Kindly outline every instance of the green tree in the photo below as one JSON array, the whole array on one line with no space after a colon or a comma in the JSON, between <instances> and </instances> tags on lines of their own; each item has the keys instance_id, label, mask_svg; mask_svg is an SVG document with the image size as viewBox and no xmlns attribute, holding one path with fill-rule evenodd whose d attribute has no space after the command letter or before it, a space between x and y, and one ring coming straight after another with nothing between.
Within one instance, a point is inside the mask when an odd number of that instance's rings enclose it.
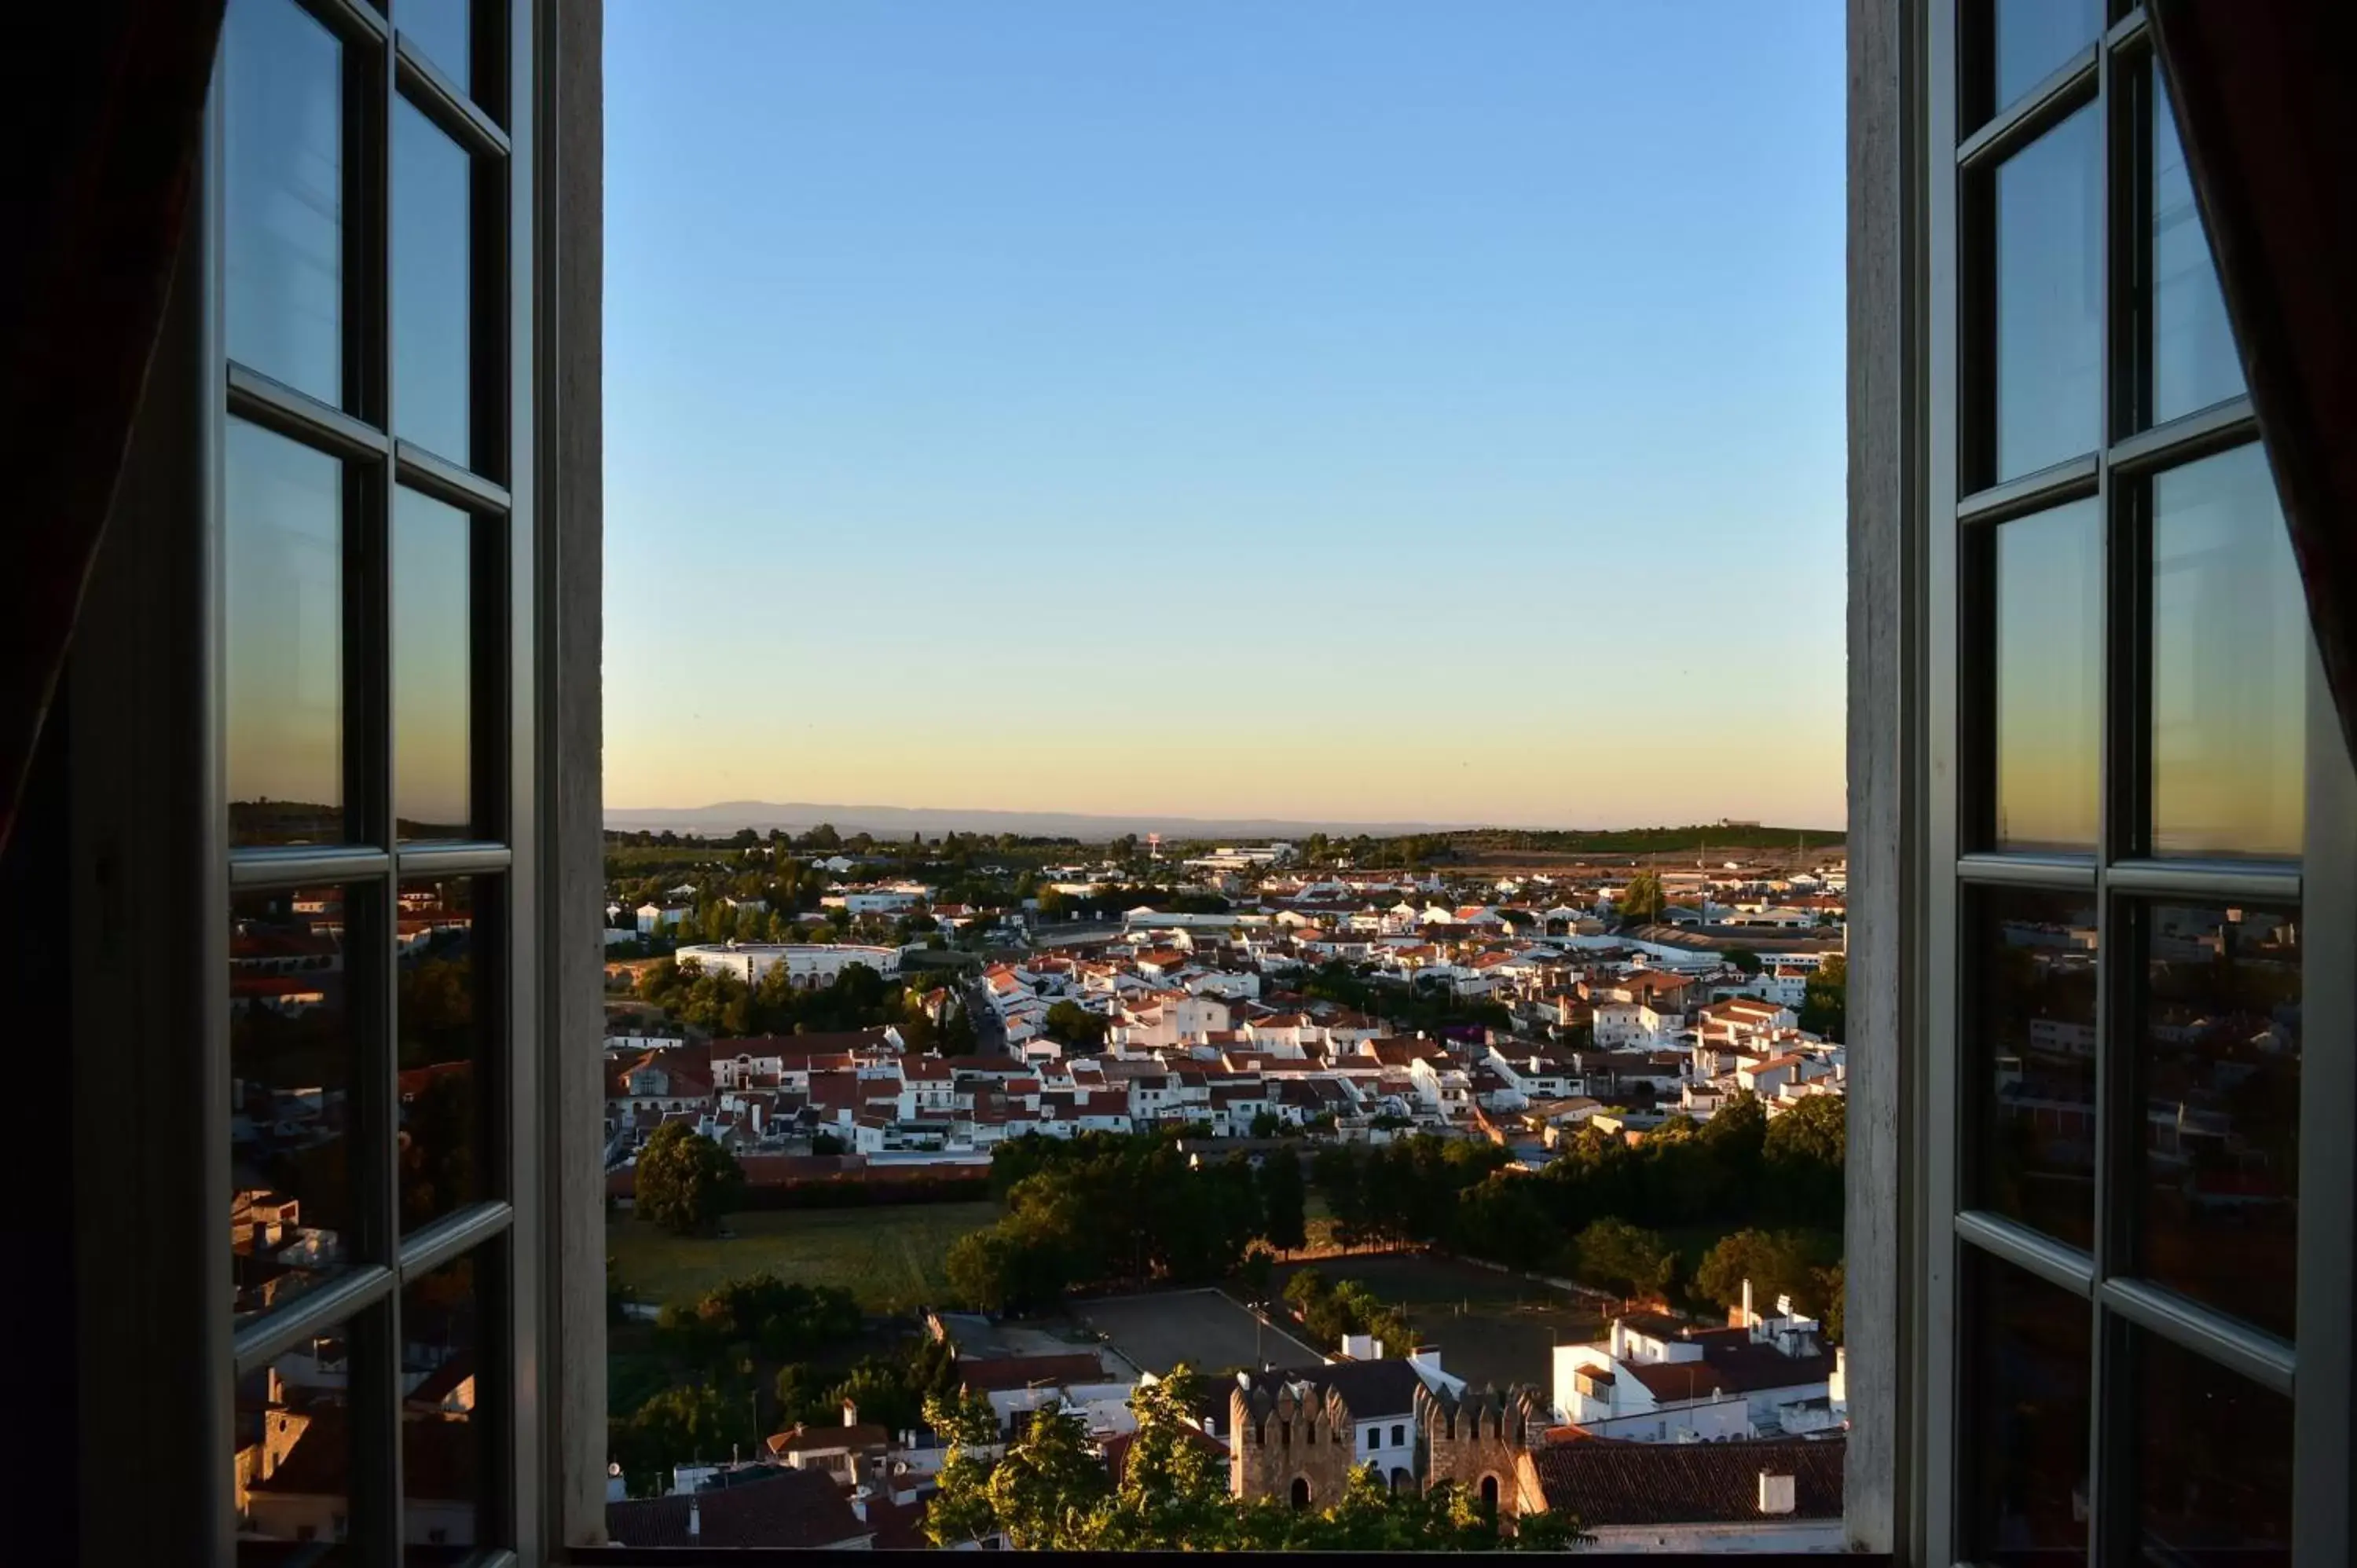
<instances>
[{"instance_id":1,"label":"green tree","mask_svg":"<svg viewBox=\"0 0 2357 1568\"><path fill-rule=\"evenodd\" d=\"M1818 1293L1821 1303L1820 1316L1826 1342L1835 1345L1844 1343L1846 1318L1846 1262L1838 1261L1830 1266L1816 1271Z\"/></svg>"},{"instance_id":2,"label":"green tree","mask_svg":"<svg viewBox=\"0 0 2357 1568\"><path fill-rule=\"evenodd\" d=\"M921 1412L922 1396L910 1386L907 1368L880 1357L863 1358L828 1393L827 1404L838 1412L846 1402L854 1406L860 1423L879 1424L895 1433L913 1426Z\"/></svg>"},{"instance_id":3,"label":"green tree","mask_svg":"<svg viewBox=\"0 0 2357 1568\"><path fill-rule=\"evenodd\" d=\"M1139 1384L1128 1402L1138 1424L1124 1462L1120 1485L1098 1517L1089 1545L1100 1551L1169 1550L1222 1539L1233 1524L1226 1466L1191 1428L1193 1409L1202 1393L1201 1381L1184 1362L1159 1382Z\"/></svg>"},{"instance_id":4,"label":"green tree","mask_svg":"<svg viewBox=\"0 0 2357 1568\"><path fill-rule=\"evenodd\" d=\"M1695 1275L1694 1286L1697 1294L1730 1310L1740 1303L1746 1281L1751 1285L1755 1310L1767 1315L1780 1295L1790 1295L1803 1313L1817 1305L1820 1286L1805 1239L1789 1233L1774 1234L1749 1228L1721 1238L1706 1254Z\"/></svg>"},{"instance_id":5,"label":"green tree","mask_svg":"<svg viewBox=\"0 0 2357 1568\"><path fill-rule=\"evenodd\" d=\"M1802 1029L1831 1041L1843 1041L1846 1028L1846 958L1838 953L1826 957L1807 982L1798 1024Z\"/></svg>"},{"instance_id":6,"label":"green tree","mask_svg":"<svg viewBox=\"0 0 2357 1568\"><path fill-rule=\"evenodd\" d=\"M1049 1008L1044 1020L1045 1033L1085 1053L1094 1051L1102 1047L1111 1025L1110 1018L1082 1007L1071 1000L1059 1000Z\"/></svg>"},{"instance_id":7,"label":"green tree","mask_svg":"<svg viewBox=\"0 0 2357 1568\"><path fill-rule=\"evenodd\" d=\"M1781 1218L1817 1230L1838 1231L1843 1223L1846 1129L1846 1100L1842 1095L1813 1095L1800 1100L1769 1122L1763 1142L1762 1157L1766 1190Z\"/></svg>"},{"instance_id":8,"label":"green tree","mask_svg":"<svg viewBox=\"0 0 2357 1568\"><path fill-rule=\"evenodd\" d=\"M1247 1251L1237 1270L1237 1281L1247 1301L1257 1304L1269 1301L1273 1286L1275 1255L1265 1247L1255 1246Z\"/></svg>"},{"instance_id":9,"label":"green tree","mask_svg":"<svg viewBox=\"0 0 2357 1568\"><path fill-rule=\"evenodd\" d=\"M937 1478L938 1491L928 1507L922 1529L934 1546L948 1548L985 1540L997 1533L998 1523L987 1492L990 1470L997 1454L1000 1435L995 1413L985 1395L975 1393L929 1398L924 1410L926 1425L949 1442L949 1454Z\"/></svg>"},{"instance_id":10,"label":"green tree","mask_svg":"<svg viewBox=\"0 0 2357 1568\"><path fill-rule=\"evenodd\" d=\"M1021 1440L1011 1444L991 1473L986 1488L994 1516L1017 1550L1086 1550L1100 1525L1099 1511L1112 1492L1103 1460L1091 1449L1083 1422L1051 1401L1030 1417Z\"/></svg>"},{"instance_id":11,"label":"green tree","mask_svg":"<svg viewBox=\"0 0 2357 1568\"><path fill-rule=\"evenodd\" d=\"M1659 1233L1609 1217L1596 1221L1578 1233L1575 1243L1580 1276L1588 1283L1616 1290L1625 1295L1641 1295L1660 1284L1662 1265L1669 1251Z\"/></svg>"},{"instance_id":12,"label":"green tree","mask_svg":"<svg viewBox=\"0 0 2357 1568\"><path fill-rule=\"evenodd\" d=\"M709 1233L720 1217L734 1210L743 1195L743 1173L736 1159L711 1139L691 1130L683 1123L671 1122L659 1129L640 1154L636 1168L634 1204L639 1215L681 1235Z\"/></svg>"},{"instance_id":13,"label":"green tree","mask_svg":"<svg viewBox=\"0 0 2357 1568\"><path fill-rule=\"evenodd\" d=\"M1257 1175L1264 1219L1263 1238L1282 1254L1307 1245L1305 1185L1300 1162L1288 1146L1265 1157Z\"/></svg>"},{"instance_id":14,"label":"green tree","mask_svg":"<svg viewBox=\"0 0 2357 1568\"><path fill-rule=\"evenodd\" d=\"M1641 925L1658 921L1668 905L1658 872L1644 870L1633 875L1623 893L1618 911L1623 925Z\"/></svg>"},{"instance_id":15,"label":"green tree","mask_svg":"<svg viewBox=\"0 0 2357 1568\"><path fill-rule=\"evenodd\" d=\"M730 1396L709 1382L673 1387L654 1393L626 1419L609 1423L610 1447L632 1486L651 1494L664 1489L665 1471L675 1465L726 1456L733 1446L746 1446L757 1440L748 1400Z\"/></svg>"},{"instance_id":16,"label":"green tree","mask_svg":"<svg viewBox=\"0 0 2357 1568\"><path fill-rule=\"evenodd\" d=\"M813 1368L798 1361L780 1367L772 1385L777 1405L776 1419L780 1428L790 1428L797 1424L828 1424L835 1410Z\"/></svg>"}]
</instances>

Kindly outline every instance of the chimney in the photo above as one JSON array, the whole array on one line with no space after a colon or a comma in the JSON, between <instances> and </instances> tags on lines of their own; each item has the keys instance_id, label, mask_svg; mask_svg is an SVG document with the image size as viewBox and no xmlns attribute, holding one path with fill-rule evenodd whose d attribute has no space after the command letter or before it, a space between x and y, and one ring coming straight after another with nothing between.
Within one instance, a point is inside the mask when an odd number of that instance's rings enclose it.
<instances>
[{"instance_id":1,"label":"chimney","mask_svg":"<svg viewBox=\"0 0 2357 1568\"><path fill-rule=\"evenodd\" d=\"M1754 1313L1753 1291L1751 1283L1747 1276L1742 1283L1741 1305L1744 1327L1751 1327L1759 1321Z\"/></svg>"},{"instance_id":2,"label":"chimney","mask_svg":"<svg viewBox=\"0 0 2357 1568\"><path fill-rule=\"evenodd\" d=\"M686 1526L686 1532L691 1541L700 1539L700 1505L697 1498L691 1493L690 1508Z\"/></svg>"},{"instance_id":3,"label":"chimney","mask_svg":"<svg viewBox=\"0 0 2357 1568\"><path fill-rule=\"evenodd\" d=\"M1759 1512L1769 1515L1790 1515L1795 1511L1795 1483L1793 1475L1775 1475L1764 1469L1759 1473Z\"/></svg>"},{"instance_id":4,"label":"chimney","mask_svg":"<svg viewBox=\"0 0 2357 1568\"><path fill-rule=\"evenodd\" d=\"M857 1425L857 1407L854 1400L846 1399L842 1402L843 1425L846 1427Z\"/></svg>"}]
</instances>

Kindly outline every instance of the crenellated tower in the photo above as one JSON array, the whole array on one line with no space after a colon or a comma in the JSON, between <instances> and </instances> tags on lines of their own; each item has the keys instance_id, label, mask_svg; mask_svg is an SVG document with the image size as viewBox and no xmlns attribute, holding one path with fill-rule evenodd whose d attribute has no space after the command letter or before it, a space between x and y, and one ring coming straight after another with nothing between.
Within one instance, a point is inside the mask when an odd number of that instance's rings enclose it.
<instances>
[{"instance_id":1,"label":"crenellated tower","mask_svg":"<svg viewBox=\"0 0 2357 1568\"><path fill-rule=\"evenodd\" d=\"M1321 1393L1305 1383L1264 1383L1255 1379L1250 1387L1241 1380L1230 1396L1231 1494L1240 1498L1275 1498L1306 1508L1328 1507L1341 1497L1355 1453L1355 1422L1340 1391L1329 1389Z\"/></svg>"},{"instance_id":2,"label":"crenellated tower","mask_svg":"<svg viewBox=\"0 0 2357 1568\"><path fill-rule=\"evenodd\" d=\"M1420 1390L1415 1394L1415 1415L1426 1442L1424 1487L1448 1483L1497 1506L1501 1517L1511 1518L1539 1504L1523 1498L1521 1458L1542 1444L1550 1419L1547 1402L1532 1385L1514 1385L1502 1391L1486 1388L1454 1396Z\"/></svg>"}]
</instances>

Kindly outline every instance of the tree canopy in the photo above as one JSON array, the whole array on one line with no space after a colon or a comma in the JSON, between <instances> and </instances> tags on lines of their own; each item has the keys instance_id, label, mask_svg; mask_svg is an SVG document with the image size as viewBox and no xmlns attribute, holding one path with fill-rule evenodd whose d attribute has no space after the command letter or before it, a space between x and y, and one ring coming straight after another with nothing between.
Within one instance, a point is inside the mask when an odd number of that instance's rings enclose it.
<instances>
[{"instance_id":1,"label":"tree canopy","mask_svg":"<svg viewBox=\"0 0 2357 1568\"><path fill-rule=\"evenodd\" d=\"M634 1209L640 1217L681 1235L707 1233L720 1217L735 1208L743 1196L743 1173L736 1159L711 1139L692 1130L683 1122L670 1122L658 1129L639 1155L635 1176Z\"/></svg>"}]
</instances>

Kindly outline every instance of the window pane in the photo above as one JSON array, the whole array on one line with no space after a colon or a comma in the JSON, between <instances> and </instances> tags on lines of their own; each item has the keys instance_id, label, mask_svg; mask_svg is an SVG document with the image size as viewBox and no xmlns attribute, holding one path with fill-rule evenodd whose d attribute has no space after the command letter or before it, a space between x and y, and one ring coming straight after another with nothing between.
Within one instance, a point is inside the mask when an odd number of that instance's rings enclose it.
<instances>
[{"instance_id":1,"label":"window pane","mask_svg":"<svg viewBox=\"0 0 2357 1568\"><path fill-rule=\"evenodd\" d=\"M469 463L470 262L470 162L466 153L404 99L394 107L393 145L393 331L394 341L394 434L462 465Z\"/></svg>"},{"instance_id":2,"label":"window pane","mask_svg":"<svg viewBox=\"0 0 2357 1568\"><path fill-rule=\"evenodd\" d=\"M2000 108L2015 101L2062 65L2072 54L2093 41L2102 28L2102 0L1995 0L1992 7L1996 76L1996 104Z\"/></svg>"},{"instance_id":3,"label":"window pane","mask_svg":"<svg viewBox=\"0 0 2357 1568\"><path fill-rule=\"evenodd\" d=\"M2134 1333L2139 1428L2136 1449L2142 1560L2168 1563L2231 1563L2238 1567L2290 1561L2293 1402L2149 1333Z\"/></svg>"},{"instance_id":4,"label":"window pane","mask_svg":"<svg viewBox=\"0 0 2357 1568\"><path fill-rule=\"evenodd\" d=\"M2091 499L2001 525L1996 531L1995 719L1996 842L2006 848L2092 851L2097 844L2102 661L2103 548L2099 503Z\"/></svg>"},{"instance_id":5,"label":"window pane","mask_svg":"<svg viewBox=\"0 0 2357 1568\"><path fill-rule=\"evenodd\" d=\"M397 1033L399 1061L401 1225L404 1234L487 1196L482 1178L482 1043L484 1028L474 922L477 905L475 878L457 877L439 880L404 880L400 886Z\"/></svg>"},{"instance_id":6,"label":"window pane","mask_svg":"<svg viewBox=\"0 0 2357 1568\"><path fill-rule=\"evenodd\" d=\"M2152 847L2160 854L2239 854L2298 855L2304 824L2304 725L2307 611L2266 458L2256 443L2163 474L2153 480Z\"/></svg>"},{"instance_id":7,"label":"window pane","mask_svg":"<svg viewBox=\"0 0 2357 1568\"><path fill-rule=\"evenodd\" d=\"M2153 334L2153 420L2165 421L2241 393L2244 384L2214 266L2194 202L2189 175L2164 86L2155 70L2151 91Z\"/></svg>"},{"instance_id":8,"label":"window pane","mask_svg":"<svg viewBox=\"0 0 2357 1568\"><path fill-rule=\"evenodd\" d=\"M2147 1276L2287 1338L2293 1337L2297 1259L2295 1243L2302 974L2297 912L2212 906L2155 906L2146 909L2139 1090L2147 1108L2140 1257Z\"/></svg>"},{"instance_id":9,"label":"window pane","mask_svg":"<svg viewBox=\"0 0 2357 1568\"><path fill-rule=\"evenodd\" d=\"M469 21L471 0L400 0L393 16L396 28L461 91L472 91Z\"/></svg>"},{"instance_id":10,"label":"window pane","mask_svg":"<svg viewBox=\"0 0 2357 1568\"><path fill-rule=\"evenodd\" d=\"M226 444L226 755L232 843L339 842L346 837L342 753L343 541L342 472L338 461L252 424L231 420Z\"/></svg>"},{"instance_id":11,"label":"window pane","mask_svg":"<svg viewBox=\"0 0 2357 1568\"><path fill-rule=\"evenodd\" d=\"M2100 334L2101 122L2095 106L2090 104L2000 166L1995 177L1996 480L2001 482L2096 448L2100 439Z\"/></svg>"},{"instance_id":12,"label":"window pane","mask_svg":"<svg viewBox=\"0 0 2357 1568\"><path fill-rule=\"evenodd\" d=\"M236 1393L234 1495L240 1562L280 1564L291 1561L286 1548L270 1543L301 1541L331 1544L348 1537L351 1448L348 1400L350 1368L350 1330L341 1326L322 1333L239 1381Z\"/></svg>"},{"instance_id":13,"label":"window pane","mask_svg":"<svg viewBox=\"0 0 2357 1568\"><path fill-rule=\"evenodd\" d=\"M225 16L224 93L226 274L224 307L229 356L330 404L342 405L341 49L334 36L289 0L236 0Z\"/></svg>"},{"instance_id":14,"label":"window pane","mask_svg":"<svg viewBox=\"0 0 2357 1568\"><path fill-rule=\"evenodd\" d=\"M1970 1369L1961 1385L1966 1432L1962 1458L1968 1471L1964 1505L1967 1550L1975 1559L1996 1563L2083 1563L2087 1532L2086 1488L2090 1406L2090 1307L2084 1301L2000 1260L1967 1248L1965 1256Z\"/></svg>"},{"instance_id":15,"label":"window pane","mask_svg":"<svg viewBox=\"0 0 2357 1568\"><path fill-rule=\"evenodd\" d=\"M1968 1012L1968 1081L1977 1098L1968 1203L2012 1218L2075 1246L2091 1246L2094 1137L2096 911L2087 899L2074 895L1991 889L1975 894Z\"/></svg>"},{"instance_id":16,"label":"window pane","mask_svg":"<svg viewBox=\"0 0 2357 1568\"><path fill-rule=\"evenodd\" d=\"M236 1316L240 1322L291 1302L344 1269L350 1256L348 1232L354 1213L351 1142L354 1042L344 950L345 887L334 886L296 891L238 895L231 900L230 938L231 1231Z\"/></svg>"},{"instance_id":17,"label":"window pane","mask_svg":"<svg viewBox=\"0 0 2357 1568\"><path fill-rule=\"evenodd\" d=\"M486 1454L482 1426L477 1420L480 1350L478 1271L494 1267L499 1252L492 1247L454 1260L407 1285L402 1294L404 1561L418 1564L458 1562L477 1543L479 1512L485 1494Z\"/></svg>"},{"instance_id":18,"label":"window pane","mask_svg":"<svg viewBox=\"0 0 2357 1568\"><path fill-rule=\"evenodd\" d=\"M395 811L399 836L404 839L464 837L470 832L471 518L461 510L405 489L397 491L392 542L394 678Z\"/></svg>"}]
</instances>

